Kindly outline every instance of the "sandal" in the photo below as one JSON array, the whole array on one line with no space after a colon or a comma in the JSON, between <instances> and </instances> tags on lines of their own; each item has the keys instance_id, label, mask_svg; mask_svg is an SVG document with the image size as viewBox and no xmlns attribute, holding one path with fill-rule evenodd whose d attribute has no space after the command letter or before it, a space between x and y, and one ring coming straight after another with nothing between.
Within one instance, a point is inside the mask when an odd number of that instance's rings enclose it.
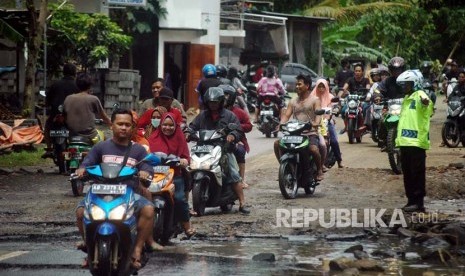
<instances>
[{"instance_id":1,"label":"sandal","mask_svg":"<svg viewBox=\"0 0 465 276\"><path fill-rule=\"evenodd\" d=\"M137 270L141 268L142 266L140 259L141 258L131 257L131 267Z\"/></svg>"},{"instance_id":2,"label":"sandal","mask_svg":"<svg viewBox=\"0 0 465 276\"><path fill-rule=\"evenodd\" d=\"M161 251L165 248L164 247L156 242L153 242L153 243L147 246L146 245L146 250L149 252Z\"/></svg>"},{"instance_id":3,"label":"sandal","mask_svg":"<svg viewBox=\"0 0 465 276\"><path fill-rule=\"evenodd\" d=\"M193 210L194 209L189 209L189 212L190 216L198 216L198 213Z\"/></svg>"},{"instance_id":4,"label":"sandal","mask_svg":"<svg viewBox=\"0 0 465 276\"><path fill-rule=\"evenodd\" d=\"M193 228L189 228L189 229L185 231L185 236L186 234L187 239L189 239L196 235L197 233L195 229Z\"/></svg>"},{"instance_id":5,"label":"sandal","mask_svg":"<svg viewBox=\"0 0 465 276\"><path fill-rule=\"evenodd\" d=\"M83 242L79 242L81 243L76 244L76 248L79 250L84 251L82 252L87 253L87 245Z\"/></svg>"},{"instance_id":6,"label":"sandal","mask_svg":"<svg viewBox=\"0 0 465 276\"><path fill-rule=\"evenodd\" d=\"M89 268L89 265L87 257L85 257L81 265L81 268Z\"/></svg>"}]
</instances>

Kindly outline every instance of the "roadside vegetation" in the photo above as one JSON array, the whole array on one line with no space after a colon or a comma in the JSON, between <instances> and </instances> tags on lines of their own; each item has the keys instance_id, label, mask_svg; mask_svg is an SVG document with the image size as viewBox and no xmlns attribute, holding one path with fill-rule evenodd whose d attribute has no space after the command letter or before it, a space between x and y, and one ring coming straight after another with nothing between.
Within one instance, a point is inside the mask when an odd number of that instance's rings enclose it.
<instances>
[{"instance_id":1,"label":"roadside vegetation","mask_svg":"<svg viewBox=\"0 0 465 276\"><path fill-rule=\"evenodd\" d=\"M51 159L44 159L40 157L44 153L43 149L43 145L35 145L31 148L23 149L16 151L14 150L6 152L4 151L0 152L0 168L6 168L19 167L30 166L43 165L47 163L53 164L52 163Z\"/></svg>"}]
</instances>

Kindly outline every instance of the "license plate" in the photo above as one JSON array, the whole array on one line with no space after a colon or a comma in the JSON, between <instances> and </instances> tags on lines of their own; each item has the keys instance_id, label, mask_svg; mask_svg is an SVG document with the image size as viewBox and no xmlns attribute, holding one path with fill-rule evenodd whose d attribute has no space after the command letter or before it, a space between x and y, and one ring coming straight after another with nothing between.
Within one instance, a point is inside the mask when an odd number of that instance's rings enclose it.
<instances>
[{"instance_id":1,"label":"license plate","mask_svg":"<svg viewBox=\"0 0 465 276\"><path fill-rule=\"evenodd\" d=\"M78 160L82 160L83 158L82 153L80 152L73 153L69 152L64 152L63 155L65 160L72 160L70 159Z\"/></svg>"},{"instance_id":2,"label":"license plate","mask_svg":"<svg viewBox=\"0 0 465 276\"><path fill-rule=\"evenodd\" d=\"M273 115L274 112L271 110L262 110L264 111L260 111L260 115Z\"/></svg>"},{"instance_id":3,"label":"license plate","mask_svg":"<svg viewBox=\"0 0 465 276\"><path fill-rule=\"evenodd\" d=\"M154 173L163 174L167 174L169 172L170 166L155 166L153 167Z\"/></svg>"},{"instance_id":4,"label":"license plate","mask_svg":"<svg viewBox=\"0 0 465 276\"><path fill-rule=\"evenodd\" d=\"M92 187L92 193L95 194L118 195L125 194L127 189L127 185L123 184L93 184Z\"/></svg>"},{"instance_id":5,"label":"license plate","mask_svg":"<svg viewBox=\"0 0 465 276\"><path fill-rule=\"evenodd\" d=\"M196 146L192 147L191 151L194 152L203 153L207 153L211 152L214 148L214 146L210 145L203 145L201 146Z\"/></svg>"},{"instance_id":6,"label":"license plate","mask_svg":"<svg viewBox=\"0 0 465 276\"><path fill-rule=\"evenodd\" d=\"M69 131L67 130L50 130L50 137L69 137Z\"/></svg>"},{"instance_id":7,"label":"license plate","mask_svg":"<svg viewBox=\"0 0 465 276\"><path fill-rule=\"evenodd\" d=\"M304 137L300 136L285 136L281 138L284 143L290 143L297 144L302 142Z\"/></svg>"}]
</instances>

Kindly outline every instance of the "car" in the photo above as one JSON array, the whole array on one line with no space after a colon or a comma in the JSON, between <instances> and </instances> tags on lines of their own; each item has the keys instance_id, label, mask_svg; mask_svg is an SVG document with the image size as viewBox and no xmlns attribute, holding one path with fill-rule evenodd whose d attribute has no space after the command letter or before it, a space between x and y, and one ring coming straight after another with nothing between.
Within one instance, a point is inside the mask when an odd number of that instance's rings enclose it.
<instances>
[{"instance_id":1,"label":"car","mask_svg":"<svg viewBox=\"0 0 465 276\"><path fill-rule=\"evenodd\" d=\"M280 78L284 85L287 91L290 92L295 91L296 79L296 78L299 74L310 75L312 79L312 83L314 84L318 78L322 77L320 76L312 70L306 66L302 64L296 63L286 63L281 69L280 74Z\"/></svg>"}]
</instances>

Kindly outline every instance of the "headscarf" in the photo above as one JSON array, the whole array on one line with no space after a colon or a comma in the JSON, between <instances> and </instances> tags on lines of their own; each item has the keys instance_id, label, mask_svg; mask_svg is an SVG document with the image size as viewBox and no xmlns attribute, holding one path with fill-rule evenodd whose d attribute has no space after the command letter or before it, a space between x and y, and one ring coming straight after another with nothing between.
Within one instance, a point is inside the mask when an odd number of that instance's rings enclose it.
<instances>
[{"instance_id":1,"label":"headscarf","mask_svg":"<svg viewBox=\"0 0 465 276\"><path fill-rule=\"evenodd\" d=\"M168 112L164 113L161 119L160 124L156 130L150 135L149 139L150 148L150 152L162 152L168 154L173 154L181 158L189 159L189 151L188 146L183 133L176 121L175 117L172 113ZM175 126L175 130L173 134L169 136L163 134L161 128L164 122L167 118L171 119Z\"/></svg>"},{"instance_id":2,"label":"headscarf","mask_svg":"<svg viewBox=\"0 0 465 276\"><path fill-rule=\"evenodd\" d=\"M144 121L145 120L149 122L146 126L145 129L145 133L144 137L148 139L152 133L156 128L152 126L151 120L154 112L156 111L162 116L167 112L166 108L165 108L162 106L158 106L154 108L147 110L141 117L141 118L144 117Z\"/></svg>"},{"instance_id":3,"label":"headscarf","mask_svg":"<svg viewBox=\"0 0 465 276\"><path fill-rule=\"evenodd\" d=\"M323 108L328 107L332 104L331 101L331 100L334 96L330 93L329 86L326 80L324 79L318 79L315 86L310 95L313 96L315 96L319 98L321 102L321 107ZM325 87L325 91L323 93L319 92L318 87L320 83L323 83Z\"/></svg>"},{"instance_id":4,"label":"headscarf","mask_svg":"<svg viewBox=\"0 0 465 276\"><path fill-rule=\"evenodd\" d=\"M156 106L156 107L149 109L142 114L137 124L138 127L141 128L145 128L149 125L151 124L151 117L154 111L157 110L161 115L166 112L167 112L166 108L165 108L161 106Z\"/></svg>"}]
</instances>

